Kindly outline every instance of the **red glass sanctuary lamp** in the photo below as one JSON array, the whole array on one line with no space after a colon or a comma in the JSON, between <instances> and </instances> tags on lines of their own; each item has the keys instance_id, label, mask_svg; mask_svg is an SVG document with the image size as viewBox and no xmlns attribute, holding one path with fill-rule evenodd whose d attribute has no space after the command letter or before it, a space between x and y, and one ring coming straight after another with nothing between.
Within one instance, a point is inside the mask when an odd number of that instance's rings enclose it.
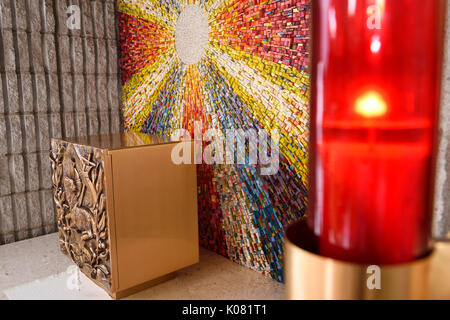
<instances>
[{"instance_id":1,"label":"red glass sanctuary lamp","mask_svg":"<svg viewBox=\"0 0 450 320\"><path fill-rule=\"evenodd\" d=\"M313 5L311 124L310 158L311 180L308 224L319 240L319 253L324 256L356 263L391 264L410 262L427 254L431 248L431 230L435 158L440 94L445 6L445 0L314 0Z\"/></svg>"}]
</instances>

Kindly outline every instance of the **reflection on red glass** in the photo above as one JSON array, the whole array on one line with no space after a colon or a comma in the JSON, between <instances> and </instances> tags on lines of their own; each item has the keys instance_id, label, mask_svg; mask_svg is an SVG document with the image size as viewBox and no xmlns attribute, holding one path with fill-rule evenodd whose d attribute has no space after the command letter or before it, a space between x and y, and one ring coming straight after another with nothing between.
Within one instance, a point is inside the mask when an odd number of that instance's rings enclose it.
<instances>
[{"instance_id":1,"label":"reflection on red glass","mask_svg":"<svg viewBox=\"0 0 450 320\"><path fill-rule=\"evenodd\" d=\"M428 252L430 248L435 144L439 105L445 0L315 0L314 4L311 133L311 193L309 223L319 237L320 254L352 262L384 264L408 262Z\"/></svg>"}]
</instances>

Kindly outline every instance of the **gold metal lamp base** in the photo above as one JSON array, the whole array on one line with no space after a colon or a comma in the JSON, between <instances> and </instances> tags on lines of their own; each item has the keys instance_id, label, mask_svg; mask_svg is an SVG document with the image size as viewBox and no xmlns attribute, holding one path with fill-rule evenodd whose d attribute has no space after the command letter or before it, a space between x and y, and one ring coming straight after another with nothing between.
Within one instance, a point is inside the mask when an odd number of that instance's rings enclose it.
<instances>
[{"instance_id":1,"label":"gold metal lamp base","mask_svg":"<svg viewBox=\"0 0 450 320\"><path fill-rule=\"evenodd\" d=\"M306 221L302 220L290 226L286 231L285 254L286 299L295 300L416 300L429 298L428 292L429 286L429 275L431 254L414 262L400 265L378 266L361 265L337 260L321 256L316 253L316 240L309 230Z\"/></svg>"}]
</instances>

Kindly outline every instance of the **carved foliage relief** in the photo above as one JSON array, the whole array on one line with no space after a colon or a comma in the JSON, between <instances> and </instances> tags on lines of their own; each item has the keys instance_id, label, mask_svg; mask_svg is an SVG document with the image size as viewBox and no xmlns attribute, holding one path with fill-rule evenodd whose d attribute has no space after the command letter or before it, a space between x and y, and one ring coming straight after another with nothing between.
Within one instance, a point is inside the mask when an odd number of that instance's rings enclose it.
<instances>
[{"instance_id":1,"label":"carved foliage relief","mask_svg":"<svg viewBox=\"0 0 450 320\"><path fill-rule=\"evenodd\" d=\"M71 144L63 141L53 140L50 158L52 165L52 179L54 191L54 199L57 209L57 220L60 245L60 249L76 263L82 271L106 289L111 292L111 278L110 249L108 233L108 220L106 208L103 150L94 148Z\"/></svg>"}]
</instances>

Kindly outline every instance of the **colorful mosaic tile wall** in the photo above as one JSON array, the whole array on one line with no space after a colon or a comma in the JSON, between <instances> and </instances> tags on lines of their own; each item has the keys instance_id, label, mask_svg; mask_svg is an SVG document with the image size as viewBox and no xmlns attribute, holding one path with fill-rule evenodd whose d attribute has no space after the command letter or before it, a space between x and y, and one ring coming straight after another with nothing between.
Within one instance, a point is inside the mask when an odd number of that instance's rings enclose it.
<instances>
[{"instance_id":1,"label":"colorful mosaic tile wall","mask_svg":"<svg viewBox=\"0 0 450 320\"><path fill-rule=\"evenodd\" d=\"M203 121L203 129L216 128L224 132L228 129L277 129L280 133L280 168L277 174L264 176L253 165L198 165L199 219L201 245L217 252L243 265L283 281L283 227L305 214L307 174L307 135L309 78L308 74L309 0L118 0L124 106L123 110L125 130L169 136L175 129L183 128L193 132L194 121ZM176 53L175 36L178 18L185 6L197 4L208 15L209 37L203 58L196 64L185 64Z\"/></svg>"}]
</instances>

